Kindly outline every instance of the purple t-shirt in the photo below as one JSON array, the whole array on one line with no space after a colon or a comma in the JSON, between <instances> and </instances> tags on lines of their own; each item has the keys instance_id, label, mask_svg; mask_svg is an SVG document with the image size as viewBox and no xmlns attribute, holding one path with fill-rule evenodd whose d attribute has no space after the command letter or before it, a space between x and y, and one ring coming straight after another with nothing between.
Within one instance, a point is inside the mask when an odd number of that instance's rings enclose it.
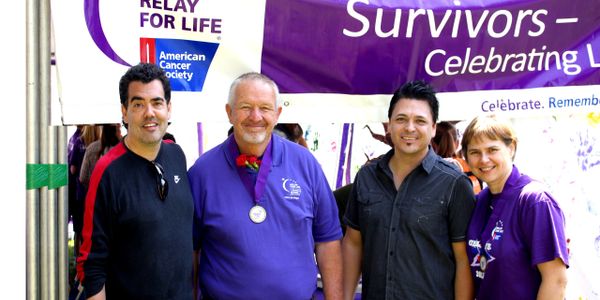
<instances>
[{"instance_id":1,"label":"purple t-shirt","mask_svg":"<svg viewBox=\"0 0 600 300\"><path fill-rule=\"evenodd\" d=\"M268 212L265 221L259 224L252 223L248 214L255 203L238 175L235 159L228 149L228 145L235 142L232 136L220 145L202 155L188 172L195 204L194 223L194 249L201 249L199 278L202 294L217 299L310 299L316 290L317 270L314 254L315 243L341 239L341 231L335 199L319 164L310 151L272 134L272 164L264 193L258 203Z\"/></svg>"},{"instance_id":2,"label":"purple t-shirt","mask_svg":"<svg viewBox=\"0 0 600 300\"><path fill-rule=\"evenodd\" d=\"M467 232L468 244L468 256L470 260L471 270L475 280L476 294L477 299L535 299L541 282L541 276L536 265L559 258L568 266L568 253L564 229L565 223L564 216L559 206L543 185L522 174L513 166L512 172L500 194L492 195L488 187L478 195L476 206Z\"/></svg>"}]
</instances>

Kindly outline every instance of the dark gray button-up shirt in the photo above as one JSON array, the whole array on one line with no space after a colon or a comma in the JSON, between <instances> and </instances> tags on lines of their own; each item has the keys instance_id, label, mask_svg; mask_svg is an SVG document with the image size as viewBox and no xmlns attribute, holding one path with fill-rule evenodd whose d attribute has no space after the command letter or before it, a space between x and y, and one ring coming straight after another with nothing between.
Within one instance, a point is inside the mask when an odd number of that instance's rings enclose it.
<instances>
[{"instance_id":1,"label":"dark gray button-up shirt","mask_svg":"<svg viewBox=\"0 0 600 300\"><path fill-rule=\"evenodd\" d=\"M468 178L451 164L443 160L430 149L424 160L404 180L397 191L395 187L389 161L393 154L392 150L377 160L363 167L357 174L344 219L347 225L361 232L363 244L362 285L362 299L454 299L455 264L451 243L464 241L468 224L475 200L472 188Z\"/></svg>"}]
</instances>

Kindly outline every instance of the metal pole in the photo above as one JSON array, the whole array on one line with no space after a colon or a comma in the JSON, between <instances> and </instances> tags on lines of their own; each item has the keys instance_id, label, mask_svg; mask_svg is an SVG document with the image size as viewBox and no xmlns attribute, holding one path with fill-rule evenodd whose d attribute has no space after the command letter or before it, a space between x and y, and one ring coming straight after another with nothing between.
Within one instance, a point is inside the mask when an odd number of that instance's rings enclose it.
<instances>
[{"instance_id":1,"label":"metal pole","mask_svg":"<svg viewBox=\"0 0 600 300\"><path fill-rule=\"evenodd\" d=\"M27 147L26 160L27 164L35 164L39 163L39 129L37 125L39 113L37 109L39 100L39 92L37 88L38 80L37 66L39 65L37 44L39 27L38 24L38 14L37 10L38 4L36 0L26 0L26 66L27 70L26 75L27 80L26 103L27 122L26 149ZM39 244L40 231L39 228L39 208L40 194L38 189L27 189L26 210L26 269L27 289L26 296L28 300L36 300L40 298L40 287Z\"/></svg>"},{"instance_id":2,"label":"metal pole","mask_svg":"<svg viewBox=\"0 0 600 300\"><path fill-rule=\"evenodd\" d=\"M51 37L50 6L49 0L39 0L39 56L40 62L39 66L40 112L40 141L42 152L41 161L52 166L57 163L56 154L57 156L56 146L57 132L55 127L51 126L50 117L50 87L51 83L50 72L51 57L50 42ZM46 236L46 243L42 244L42 252L47 252L43 256L47 261L41 266L46 268L46 272L43 273L46 280L42 279L42 283L46 283L45 291L45 299L52 300L56 300L57 294L57 217L57 189L52 189L45 187L47 200L42 202L43 211L42 216L44 220Z\"/></svg>"},{"instance_id":3,"label":"metal pole","mask_svg":"<svg viewBox=\"0 0 600 300\"><path fill-rule=\"evenodd\" d=\"M68 295L68 280L69 276L68 271L68 228L68 200L67 194L68 188L64 186L59 188L57 208L58 230L58 299L67 299ZM59 146L58 149L58 162L61 164L67 164L67 153L66 149L67 141L67 126L62 126L58 128L58 137L57 142Z\"/></svg>"},{"instance_id":4,"label":"metal pole","mask_svg":"<svg viewBox=\"0 0 600 300\"><path fill-rule=\"evenodd\" d=\"M50 263L49 258L49 233L48 229L49 215L49 209L48 188L46 186L40 188L40 201L39 205L40 211L40 218L39 222L40 226L40 238L39 242L40 260L40 277L41 275L40 283L41 299L44 300L48 299L49 287L49 276L50 278L49 267ZM40 164L48 164L48 152L47 154L48 144L47 140L48 136L45 126L40 125L39 128L40 132L39 141L40 149L45 149L40 152ZM42 118L40 115L40 123L44 124Z\"/></svg>"},{"instance_id":5,"label":"metal pole","mask_svg":"<svg viewBox=\"0 0 600 300\"><path fill-rule=\"evenodd\" d=\"M47 269L48 282L47 291L47 299L52 300L56 300L58 291L57 286L58 268L57 254L58 250L57 243L57 220L57 193L58 189L53 189L47 188L47 247L43 247L47 249L48 264ZM57 164L56 138L57 140L56 133L57 128L54 126L47 126L48 152L48 164Z\"/></svg>"}]
</instances>

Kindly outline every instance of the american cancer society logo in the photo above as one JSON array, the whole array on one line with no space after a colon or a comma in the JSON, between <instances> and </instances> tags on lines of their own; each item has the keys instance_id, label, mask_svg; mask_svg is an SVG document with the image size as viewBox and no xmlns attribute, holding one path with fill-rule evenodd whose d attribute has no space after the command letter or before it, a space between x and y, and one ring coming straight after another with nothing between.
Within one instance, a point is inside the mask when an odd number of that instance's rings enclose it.
<instances>
[{"instance_id":1,"label":"american cancer society logo","mask_svg":"<svg viewBox=\"0 0 600 300\"><path fill-rule=\"evenodd\" d=\"M215 43L174 39L140 38L140 61L155 63L165 70L170 80L173 91L202 91L206 76L219 44ZM140 8L145 11L140 12L141 27L147 27L187 31L221 33L221 19L203 18L198 18L190 16L181 17L181 25L176 27L175 18L169 14L173 11L194 14L198 0L190 1L179 0L175 1L164 1L140 1ZM131 65L119 56L111 46L103 30L100 18L99 0L84 0L83 2L86 24L91 37L99 49L111 60L125 66Z\"/></svg>"},{"instance_id":2,"label":"american cancer society logo","mask_svg":"<svg viewBox=\"0 0 600 300\"><path fill-rule=\"evenodd\" d=\"M170 80L172 91L202 91L207 72L218 48L219 44L215 43L174 39L144 38L140 38L140 57L142 62L147 62L156 64L165 70L167 76Z\"/></svg>"}]
</instances>

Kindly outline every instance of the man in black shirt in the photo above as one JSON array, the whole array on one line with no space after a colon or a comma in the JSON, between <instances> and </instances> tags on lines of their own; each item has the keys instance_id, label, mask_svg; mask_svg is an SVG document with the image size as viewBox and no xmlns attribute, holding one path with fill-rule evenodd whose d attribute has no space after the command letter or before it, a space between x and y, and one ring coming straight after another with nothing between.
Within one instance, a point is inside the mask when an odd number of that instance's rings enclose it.
<instances>
[{"instance_id":1,"label":"man in black shirt","mask_svg":"<svg viewBox=\"0 0 600 300\"><path fill-rule=\"evenodd\" d=\"M92 299L192 299L192 230L193 202L187 175L186 159L179 145L162 140L167 128L171 110L169 82L163 70L152 64L140 64L129 69L120 81L120 91L122 118L129 132L122 141L99 160L92 174L85 205L83 241L77 263L78 279L83 284L86 295Z\"/></svg>"},{"instance_id":2,"label":"man in black shirt","mask_svg":"<svg viewBox=\"0 0 600 300\"><path fill-rule=\"evenodd\" d=\"M388 128L394 148L384 156L365 165L358 173L354 182L344 219L347 226L343 244L344 280L344 299L353 299L358 278L362 272L362 299L473 299L473 287L466 251L465 235L470 216L474 206L474 195L467 177L437 155L428 145L435 131L438 114L438 101L432 88L423 82L409 82L397 90L391 100L388 112L389 122Z\"/></svg>"}]
</instances>

